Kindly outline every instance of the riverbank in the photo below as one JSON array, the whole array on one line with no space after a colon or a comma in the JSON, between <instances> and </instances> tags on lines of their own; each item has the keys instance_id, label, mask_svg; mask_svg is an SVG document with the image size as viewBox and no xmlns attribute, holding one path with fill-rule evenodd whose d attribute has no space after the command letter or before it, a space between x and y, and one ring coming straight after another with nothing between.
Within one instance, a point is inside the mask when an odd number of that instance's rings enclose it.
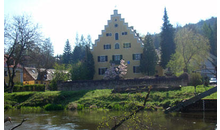
<instances>
[{"instance_id":1,"label":"riverbank","mask_svg":"<svg viewBox=\"0 0 220 130\"><path fill-rule=\"evenodd\" d=\"M4 110L11 109L22 109L26 108L52 110L63 110L65 109L72 110L79 109L77 110L88 109L101 109L124 110L128 110L137 108L138 106L142 106L145 97L147 92L129 94L127 93L112 93L112 89L104 89L100 90L87 90L75 91L57 91L35 92L24 92L4 93ZM184 99L188 99L194 96L195 89L191 85L186 87L182 87L180 90L166 91L161 92L157 91L151 91L149 98L146 105L145 109L152 110L163 109L177 104ZM201 86L197 86L197 93L201 93L213 87L205 87ZM205 98L206 99L217 99L217 92Z\"/></svg>"}]
</instances>

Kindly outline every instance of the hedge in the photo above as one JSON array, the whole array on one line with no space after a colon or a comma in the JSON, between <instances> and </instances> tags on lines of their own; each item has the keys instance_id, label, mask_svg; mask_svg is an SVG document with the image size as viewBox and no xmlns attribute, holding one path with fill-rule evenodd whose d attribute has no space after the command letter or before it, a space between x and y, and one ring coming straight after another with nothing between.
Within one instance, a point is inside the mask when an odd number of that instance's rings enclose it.
<instances>
[{"instance_id":1,"label":"hedge","mask_svg":"<svg viewBox=\"0 0 220 130\"><path fill-rule=\"evenodd\" d=\"M45 91L45 85L41 84L35 84L33 85L23 85L25 86L19 85L14 85L13 92L17 92L30 91Z\"/></svg>"}]
</instances>

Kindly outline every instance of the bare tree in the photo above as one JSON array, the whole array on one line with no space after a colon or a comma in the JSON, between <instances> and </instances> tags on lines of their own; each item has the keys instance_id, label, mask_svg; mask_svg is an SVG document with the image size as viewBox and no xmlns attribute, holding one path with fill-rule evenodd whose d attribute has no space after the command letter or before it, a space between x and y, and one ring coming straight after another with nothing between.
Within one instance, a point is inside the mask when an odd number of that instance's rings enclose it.
<instances>
[{"instance_id":1,"label":"bare tree","mask_svg":"<svg viewBox=\"0 0 220 130\"><path fill-rule=\"evenodd\" d=\"M7 19L5 19L4 28L4 43L5 47L4 47L6 51L5 52L4 58L6 58L7 69L8 73L9 79L8 83L6 85L6 80L4 83L5 87L9 89L9 92L13 92L14 85L14 81L13 80L15 76L15 72L18 64L22 64L24 58L28 53L29 50L35 49L35 46L37 46L37 44L40 38L40 36L38 24L34 24L31 20L30 16L24 15L20 16L14 16L12 20L12 22Z\"/></svg>"}]
</instances>

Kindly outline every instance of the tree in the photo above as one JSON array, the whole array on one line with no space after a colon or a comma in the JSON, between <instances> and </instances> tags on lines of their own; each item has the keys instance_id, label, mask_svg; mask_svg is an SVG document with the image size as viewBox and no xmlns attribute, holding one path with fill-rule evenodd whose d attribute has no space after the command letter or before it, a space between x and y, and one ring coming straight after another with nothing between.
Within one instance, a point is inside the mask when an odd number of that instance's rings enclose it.
<instances>
[{"instance_id":1,"label":"tree","mask_svg":"<svg viewBox=\"0 0 220 130\"><path fill-rule=\"evenodd\" d=\"M85 56L86 41L85 40L83 35L81 35L81 38L79 42L77 37L76 39L76 43L79 43L77 44L76 45L73 51L73 57L72 55L73 59L73 63L72 61L73 64L80 62L78 61L82 61ZM78 38L78 33L77 36Z\"/></svg>"},{"instance_id":2,"label":"tree","mask_svg":"<svg viewBox=\"0 0 220 130\"><path fill-rule=\"evenodd\" d=\"M123 59L121 59L120 64L117 68L116 66L116 72L117 74L116 79L123 79L124 77L127 73L127 65Z\"/></svg>"},{"instance_id":3,"label":"tree","mask_svg":"<svg viewBox=\"0 0 220 130\"><path fill-rule=\"evenodd\" d=\"M88 80L93 80L94 75L95 73L95 69L93 56L90 50L89 46L86 46L85 54L86 52L83 62L83 68L84 68L86 72L85 79Z\"/></svg>"},{"instance_id":4,"label":"tree","mask_svg":"<svg viewBox=\"0 0 220 130\"><path fill-rule=\"evenodd\" d=\"M198 73L192 73L190 76L190 83L193 87L194 85L195 91L195 95L197 95L196 92L196 88L197 86L202 84L202 76Z\"/></svg>"},{"instance_id":5,"label":"tree","mask_svg":"<svg viewBox=\"0 0 220 130\"><path fill-rule=\"evenodd\" d=\"M87 45L90 49L92 47L92 43L91 36L89 34L87 37Z\"/></svg>"},{"instance_id":6,"label":"tree","mask_svg":"<svg viewBox=\"0 0 220 130\"><path fill-rule=\"evenodd\" d=\"M58 65L56 62L54 66L55 70L54 76L49 86L50 88L50 90L57 90L57 82L60 81L66 81L70 79L70 76L69 71L71 67L70 65L66 67L66 65L64 64Z\"/></svg>"},{"instance_id":7,"label":"tree","mask_svg":"<svg viewBox=\"0 0 220 130\"><path fill-rule=\"evenodd\" d=\"M166 66L170 59L171 55L175 53L175 49L176 47L174 41L174 29L172 25L170 23L168 19L166 8L164 10L163 22L164 21L162 28L161 36L161 40L160 44L161 48L161 61L160 65L164 68L166 68Z\"/></svg>"},{"instance_id":8,"label":"tree","mask_svg":"<svg viewBox=\"0 0 220 130\"><path fill-rule=\"evenodd\" d=\"M211 49L210 47L210 53L216 56L217 56L217 38L215 41L215 36L213 30L210 25L211 24L207 25L206 22L204 22L203 26L202 30L203 28L203 34L209 41ZM215 25L214 23L214 29L218 28L217 27L216 23Z\"/></svg>"},{"instance_id":9,"label":"tree","mask_svg":"<svg viewBox=\"0 0 220 130\"><path fill-rule=\"evenodd\" d=\"M25 57L28 50L32 50L36 48L35 46L39 46L37 44L41 38L40 35L39 29L37 24L34 24L31 20L30 16L24 15L20 16L14 16L13 18L13 22L12 22L5 20L4 27L4 41L5 47L9 47L8 48L5 54L6 54L5 57L7 60L6 62L8 71L9 80L8 84L4 83L5 87L10 89L10 92L13 92L14 85L14 81L13 80L15 76L15 73L18 63L22 64L22 59L26 59L23 57ZM13 60L14 65L11 71L10 68L10 62Z\"/></svg>"},{"instance_id":10,"label":"tree","mask_svg":"<svg viewBox=\"0 0 220 130\"><path fill-rule=\"evenodd\" d=\"M110 68L106 70L104 75L103 79L109 80L116 79L123 79L124 77L127 73L127 65L123 59L121 59L120 64L119 66L115 67L115 64L112 64Z\"/></svg>"},{"instance_id":11,"label":"tree","mask_svg":"<svg viewBox=\"0 0 220 130\"><path fill-rule=\"evenodd\" d=\"M67 64L65 65L70 64L72 63L71 59L72 61L71 55L72 57L71 48L68 38L67 40L64 48L63 59L63 64Z\"/></svg>"},{"instance_id":12,"label":"tree","mask_svg":"<svg viewBox=\"0 0 220 130\"><path fill-rule=\"evenodd\" d=\"M166 66L171 68L171 71L174 71L175 73L183 71L186 72L191 72L200 68L203 63L208 56L209 48L210 48L208 39L205 38L201 35L195 32L188 28L184 28L180 30L176 33L176 35L175 40L177 48L176 49L176 53L173 55L172 56L171 60L168 64L168 65ZM177 67L178 65L178 69Z\"/></svg>"},{"instance_id":13,"label":"tree","mask_svg":"<svg viewBox=\"0 0 220 130\"><path fill-rule=\"evenodd\" d=\"M78 61L78 63L72 65L72 67L70 71L71 75L71 79L72 81L77 80L84 80L86 75L85 70L85 68L83 66L81 61Z\"/></svg>"},{"instance_id":14,"label":"tree","mask_svg":"<svg viewBox=\"0 0 220 130\"><path fill-rule=\"evenodd\" d=\"M115 64L111 64L110 68L108 68L105 72L103 79L108 80L112 80L116 79L117 74L115 68Z\"/></svg>"},{"instance_id":15,"label":"tree","mask_svg":"<svg viewBox=\"0 0 220 130\"><path fill-rule=\"evenodd\" d=\"M141 73L145 74L146 75L151 75L151 76L155 74L155 68L157 64L158 58L157 53L156 53L152 38L150 34L147 34L145 38L144 45L144 47L142 57L140 61L140 69Z\"/></svg>"}]
</instances>

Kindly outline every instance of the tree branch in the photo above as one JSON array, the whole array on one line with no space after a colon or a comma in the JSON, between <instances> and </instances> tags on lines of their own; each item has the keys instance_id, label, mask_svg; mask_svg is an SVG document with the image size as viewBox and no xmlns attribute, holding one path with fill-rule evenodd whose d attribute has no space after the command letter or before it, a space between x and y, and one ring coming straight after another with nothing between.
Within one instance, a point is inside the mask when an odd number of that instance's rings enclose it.
<instances>
[{"instance_id":1,"label":"tree branch","mask_svg":"<svg viewBox=\"0 0 220 130\"><path fill-rule=\"evenodd\" d=\"M143 106L142 106L136 110L136 111L132 113L128 116L126 117L113 127L112 126L111 130L115 130L120 126L127 120L133 116L135 114L144 109L144 108L146 104L146 102L149 96L150 92L152 88L152 86L149 86L148 93L145 98L145 100Z\"/></svg>"},{"instance_id":2,"label":"tree branch","mask_svg":"<svg viewBox=\"0 0 220 130\"><path fill-rule=\"evenodd\" d=\"M14 127L9 130L13 130L18 127L22 125L23 123L24 122L28 119L23 119L21 123Z\"/></svg>"}]
</instances>

